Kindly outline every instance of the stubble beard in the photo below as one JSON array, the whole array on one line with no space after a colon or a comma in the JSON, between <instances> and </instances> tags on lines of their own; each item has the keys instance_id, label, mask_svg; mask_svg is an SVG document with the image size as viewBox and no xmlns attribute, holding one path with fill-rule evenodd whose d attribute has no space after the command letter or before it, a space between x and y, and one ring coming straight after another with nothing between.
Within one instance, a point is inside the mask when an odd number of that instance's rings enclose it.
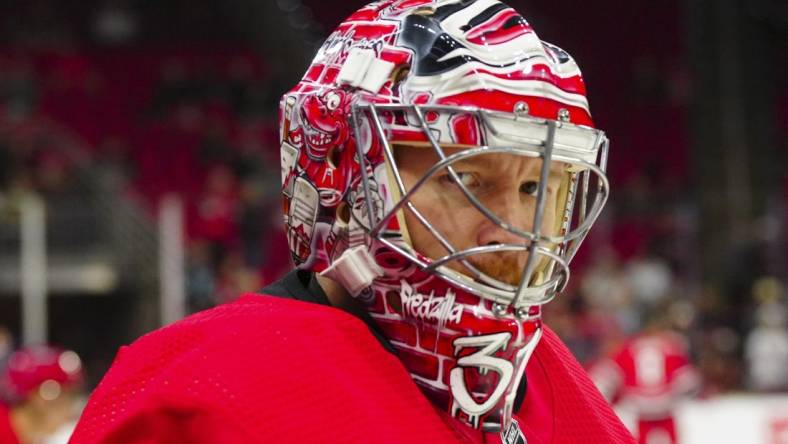
<instances>
[{"instance_id":1,"label":"stubble beard","mask_svg":"<svg viewBox=\"0 0 788 444\"><path fill-rule=\"evenodd\" d=\"M527 261L527 255L520 252L502 252L504 253L487 254L469 258L468 262L481 272L488 276L512 286L518 286L522 277L525 265Z\"/></svg>"}]
</instances>

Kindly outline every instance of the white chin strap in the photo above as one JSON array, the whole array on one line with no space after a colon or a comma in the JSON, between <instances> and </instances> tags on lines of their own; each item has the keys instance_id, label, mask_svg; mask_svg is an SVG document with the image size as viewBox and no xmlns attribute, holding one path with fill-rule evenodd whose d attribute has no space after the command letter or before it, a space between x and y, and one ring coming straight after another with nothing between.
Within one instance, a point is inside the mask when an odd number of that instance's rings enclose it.
<instances>
[{"instance_id":1,"label":"white chin strap","mask_svg":"<svg viewBox=\"0 0 788 444\"><path fill-rule=\"evenodd\" d=\"M345 288L353 297L357 296L366 288L370 287L375 279L383 275L383 271L378 265L367 249L364 244L348 249L327 268L319 275L327 277L337 282Z\"/></svg>"}]
</instances>

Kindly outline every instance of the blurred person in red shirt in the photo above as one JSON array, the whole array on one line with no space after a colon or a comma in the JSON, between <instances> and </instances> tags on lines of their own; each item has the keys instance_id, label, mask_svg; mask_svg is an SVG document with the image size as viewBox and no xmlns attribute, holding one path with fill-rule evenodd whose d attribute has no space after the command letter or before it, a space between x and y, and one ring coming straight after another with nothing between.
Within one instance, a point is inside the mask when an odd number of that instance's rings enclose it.
<instances>
[{"instance_id":1,"label":"blurred person in red shirt","mask_svg":"<svg viewBox=\"0 0 788 444\"><path fill-rule=\"evenodd\" d=\"M238 198L236 188L236 179L231 169L225 165L216 165L210 169L207 175L205 189L198 203L198 236L222 248L231 247L237 240L236 214L238 209Z\"/></svg>"},{"instance_id":2,"label":"blurred person in red shirt","mask_svg":"<svg viewBox=\"0 0 788 444\"><path fill-rule=\"evenodd\" d=\"M50 346L39 345L22 348L12 353L0 378L0 390L5 406L0 402L0 444L61 444L67 441L76 423L82 402L81 391L83 376L81 361L75 352Z\"/></svg>"},{"instance_id":3,"label":"blurred person in red shirt","mask_svg":"<svg viewBox=\"0 0 788 444\"><path fill-rule=\"evenodd\" d=\"M607 357L592 365L589 373L606 399L615 405L616 411L641 444L674 444L680 442L677 436L673 414L678 402L698 392L701 384L700 374L692 363L689 347L684 337L674 330L672 318L681 317L666 303L644 309L643 316L644 326L643 330L626 340ZM680 307L675 303L674 308Z\"/></svg>"}]
</instances>

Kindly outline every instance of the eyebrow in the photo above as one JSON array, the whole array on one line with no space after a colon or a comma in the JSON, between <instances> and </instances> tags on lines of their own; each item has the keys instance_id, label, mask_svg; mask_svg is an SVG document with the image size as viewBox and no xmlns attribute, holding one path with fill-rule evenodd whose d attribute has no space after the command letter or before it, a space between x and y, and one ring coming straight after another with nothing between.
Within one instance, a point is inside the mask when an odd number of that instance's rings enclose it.
<instances>
[{"instance_id":1,"label":"eyebrow","mask_svg":"<svg viewBox=\"0 0 788 444\"><path fill-rule=\"evenodd\" d=\"M500 169L500 161L497 159L493 159L489 156L478 156L468 159L464 159L454 162L451 166L472 166L495 170ZM558 178L565 172L565 168L558 162L551 162L549 174L550 178ZM542 166L540 165L538 169L535 169L537 175L540 174Z\"/></svg>"}]
</instances>

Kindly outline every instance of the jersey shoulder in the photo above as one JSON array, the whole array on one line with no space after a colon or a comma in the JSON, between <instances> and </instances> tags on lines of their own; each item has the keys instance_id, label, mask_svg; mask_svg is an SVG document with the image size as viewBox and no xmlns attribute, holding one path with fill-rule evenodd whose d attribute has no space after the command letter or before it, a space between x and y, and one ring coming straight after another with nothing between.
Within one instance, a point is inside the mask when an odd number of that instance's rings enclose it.
<instances>
[{"instance_id":1,"label":"jersey shoulder","mask_svg":"<svg viewBox=\"0 0 788 444\"><path fill-rule=\"evenodd\" d=\"M91 397L75 432L76 442L113 442L139 430L161 428L154 438L187 442L286 442L301 433L322 442L356 442L375 441L377 431L397 437L397 418L408 421L415 412L436 417L415 428L438 442L451 442L452 435L423 398L398 360L383 348L361 320L334 308L287 299L261 295L245 295L235 302L202 312L146 335L121 350L111 368ZM225 436L231 432L239 437L235 439ZM355 421L341 420L347 414ZM416 407L412 410L413 398L417 398Z\"/></svg>"},{"instance_id":2,"label":"jersey shoulder","mask_svg":"<svg viewBox=\"0 0 788 444\"><path fill-rule=\"evenodd\" d=\"M144 335L128 346L121 347L109 373L101 383L99 389L116 379L133 380L141 386L163 379L163 375L182 381L182 373L190 375L198 374L224 376L261 367L267 371L290 360L310 362L317 361L304 359L307 350L313 349L316 342L330 340L340 343L344 336L360 338L359 347L369 346L363 341L365 326L353 317L333 308L287 299L261 295L247 294L233 302L194 314L184 319ZM177 382L168 380L168 385Z\"/></svg>"}]
</instances>

